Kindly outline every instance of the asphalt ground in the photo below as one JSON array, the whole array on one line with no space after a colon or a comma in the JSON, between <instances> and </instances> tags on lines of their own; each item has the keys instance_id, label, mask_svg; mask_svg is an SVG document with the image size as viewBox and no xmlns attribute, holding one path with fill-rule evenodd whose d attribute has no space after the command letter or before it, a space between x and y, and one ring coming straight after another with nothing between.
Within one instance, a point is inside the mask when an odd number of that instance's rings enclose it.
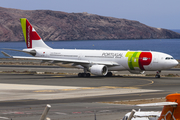
<instances>
[{"instance_id":1,"label":"asphalt ground","mask_svg":"<svg viewBox=\"0 0 180 120\"><path fill-rule=\"evenodd\" d=\"M157 79L152 76L123 76L103 77L93 76L89 78L79 78L75 75L62 74L58 75L54 74L46 75L48 74L18 74L1 73L0 76L0 119L25 120L32 120L39 119L47 103L52 106L47 116L53 120L59 120L63 119L72 120L90 120L95 119L95 111L97 120L120 120L124 115L126 113L130 111L134 108L137 110L140 108L130 105L121 105L105 104L101 102L142 99L153 98L160 98L165 96L171 93L175 93L180 92L179 86L180 86L180 77L162 77L159 79ZM15 66L17 67L9 66L1 66L0 71L3 71L4 68L9 71L16 69L27 70L37 70L52 71L52 72L60 70L65 73L65 72L72 73L82 71L75 69L55 68L43 67L39 68L38 66L34 67L23 66ZM140 109L147 110L161 110L163 107L156 107L150 108L146 107ZM172 70L167 70L175 74L179 74L179 69L174 69ZM128 74L126 71L122 74Z\"/></svg>"}]
</instances>

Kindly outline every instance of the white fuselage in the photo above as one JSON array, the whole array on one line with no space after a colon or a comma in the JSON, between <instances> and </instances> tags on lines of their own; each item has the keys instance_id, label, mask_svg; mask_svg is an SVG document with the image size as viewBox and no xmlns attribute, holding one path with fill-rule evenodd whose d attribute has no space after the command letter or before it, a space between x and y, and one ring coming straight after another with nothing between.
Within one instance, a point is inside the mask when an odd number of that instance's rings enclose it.
<instances>
[{"instance_id":1,"label":"white fuselage","mask_svg":"<svg viewBox=\"0 0 180 120\"><path fill-rule=\"evenodd\" d=\"M90 64L91 63L99 61L104 62L110 61L111 62L118 63L118 65L114 66L107 66L109 71L118 71L122 70L137 71L149 71L160 70L169 69L177 65L178 63L172 56L164 53L159 52L143 51L126 51L106 50L86 50L66 49L35 49L36 51L36 57L41 57L66 59L81 60L88 60Z\"/></svg>"}]
</instances>

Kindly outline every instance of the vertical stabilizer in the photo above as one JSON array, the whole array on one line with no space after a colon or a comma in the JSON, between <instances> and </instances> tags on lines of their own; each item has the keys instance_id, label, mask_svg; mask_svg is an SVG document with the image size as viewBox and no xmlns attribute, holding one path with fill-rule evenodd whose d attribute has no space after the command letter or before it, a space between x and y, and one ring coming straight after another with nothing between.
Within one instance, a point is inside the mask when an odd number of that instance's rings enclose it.
<instances>
[{"instance_id":1,"label":"vertical stabilizer","mask_svg":"<svg viewBox=\"0 0 180 120\"><path fill-rule=\"evenodd\" d=\"M49 49L50 47L46 45L38 34L26 18L21 18L20 20L22 28L23 34L24 34L24 38L26 43L27 48L47 48Z\"/></svg>"},{"instance_id":2,"label":"vertical stabilizer","mask_svg":"<svg viewBox=\"0 0 180 120\"><path fill-rule=\"evenodd\" d=\"M166 96L166 101L169 102L175 102L179 104L177 105L168 105L164 106L160 117L158 120L180 120L180 94L176 93L177 94L171 94Z\"/></svg>"}]
</instances>

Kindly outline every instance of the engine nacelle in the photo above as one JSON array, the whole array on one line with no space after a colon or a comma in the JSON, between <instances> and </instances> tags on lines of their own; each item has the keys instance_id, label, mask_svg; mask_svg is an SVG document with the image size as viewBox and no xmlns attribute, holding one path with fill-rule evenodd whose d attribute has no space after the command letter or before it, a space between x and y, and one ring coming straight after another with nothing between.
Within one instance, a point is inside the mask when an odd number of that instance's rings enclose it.
<instances>
[{"instance_id":1,"label":"engine nacelle","mask_svg":"<svg viewBox=\"0 0 180 120\"><path fill-rule=\"evenodd\" d=\"M144 71L139 71L133 70L129 70L130 73L135 74L144 74L146 72Z\"/></svg>"},{"instance_id":2,"label":"engine nacelle","mask_svg":"<svg viewBox=\"0 0 180 120\"><path fill-rule=\"evenodd\" d=\"M105 76L107 74L108 70L107 66L103 65L94 65L89 68L89 69L92 74L97 75L99 75L102 76L100 75Z\"/></svg>"}]
</instances>

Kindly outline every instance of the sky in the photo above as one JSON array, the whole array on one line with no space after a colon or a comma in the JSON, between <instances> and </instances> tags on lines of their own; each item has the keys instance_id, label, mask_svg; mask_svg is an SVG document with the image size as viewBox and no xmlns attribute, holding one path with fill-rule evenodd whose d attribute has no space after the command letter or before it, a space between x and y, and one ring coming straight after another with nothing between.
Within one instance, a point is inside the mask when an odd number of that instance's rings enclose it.
<instances>
[{"instance_id":1,"label":"sky","mask_svg":"<svg viewBox=\"0 0 180 120\"><path fill-rule=\"evenodd\" d=\"M120 18L131 20L135 20L152 27L170 29L180 29L180 0L0 0L0 7L12 8L26 10L48 10L61 11L70 13L74 12L75 13L89 12L88 13L94 14L111 17Z\"/></svg>"}]
</instances>

